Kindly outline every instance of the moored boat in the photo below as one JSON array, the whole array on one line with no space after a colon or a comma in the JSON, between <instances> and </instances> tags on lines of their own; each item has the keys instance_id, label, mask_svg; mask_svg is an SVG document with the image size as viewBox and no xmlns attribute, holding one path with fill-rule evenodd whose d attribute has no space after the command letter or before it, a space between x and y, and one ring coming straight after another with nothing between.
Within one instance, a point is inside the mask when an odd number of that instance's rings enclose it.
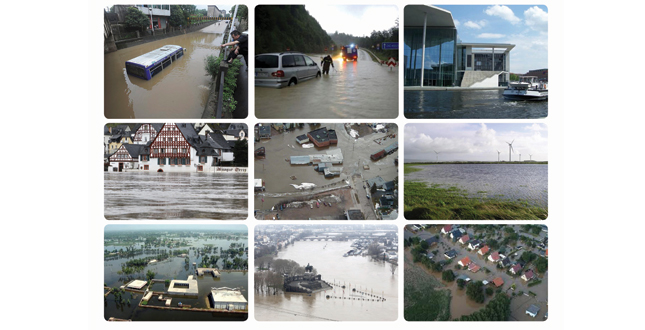
<instances>
[{"instance_id":1,"label":"moored boat","mask_svg":"<svg viewBox=\"0 0 645 330\"><path fill-rule=\"evenodd\" d=\"M519 82L510 82L508 88L504 90L503 95L506 99L513 100L548 100L548 90L546 82L539 82L535 76L521 76Z\"/></svg>"}]
</instances>

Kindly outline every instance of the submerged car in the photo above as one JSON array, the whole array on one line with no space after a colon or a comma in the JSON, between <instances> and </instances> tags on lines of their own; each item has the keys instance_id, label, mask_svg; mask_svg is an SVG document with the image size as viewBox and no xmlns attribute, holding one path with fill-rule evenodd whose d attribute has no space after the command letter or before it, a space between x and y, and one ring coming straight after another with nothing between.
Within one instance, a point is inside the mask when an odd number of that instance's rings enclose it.
<instances>
[{"instance_id":1,"label":"submerged car","mask_svg":"<svg viewBox=\"0 0 645 330\"><path fill-rule=\"evenodd\" d=\"M260 54L255 56L255 86L266 87L280 88L297 84L300 82L321 76L321 70L317 63L308 56L298 52L285 52L281 53L270 53Z\"/></svg>"}]
</instances>

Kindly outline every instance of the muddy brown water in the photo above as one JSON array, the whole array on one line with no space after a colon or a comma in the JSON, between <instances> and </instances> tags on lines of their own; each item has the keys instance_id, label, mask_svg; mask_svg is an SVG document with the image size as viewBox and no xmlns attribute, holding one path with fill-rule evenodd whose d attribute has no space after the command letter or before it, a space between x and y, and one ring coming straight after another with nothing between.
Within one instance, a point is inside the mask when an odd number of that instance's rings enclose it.
<instances>
[{"instance_id":1,"label":"muddy brown water","mask_svg":"<svg viewBox=\"0 0 645 330\"><path fill-rule=\"evenodd\" d=\"M351 249L351 241L346 242L328 241L299 241L279 252L277 258L294 260L302 265L310 264L322 275L322 279L329 282L341 282L348 286L355 287L365 292L372 292L377 295L385 297L385 301L381 302L343 299L326 299L325 295L332 295L349 297L353 296L349 291L336 287L330 290L309 295L305 294L287 293L276 295L267 295L255 293L255 309L254 313L256 320L265 321L321 321L328 320L349 321L392 321L397 319L398 291L398 270L392 275L390 263L372 260L368 257L353 256L349 257L343 257L344 253Z\"/></svg>"},{"instance_id":2,"label":"muddy brown water","mask_svg":"<svg viewBox=\"0 0 645 330\"><path fill-rule=\"evenodd\" d=\"M282 201L319 192L325 186L335 183L337 184L327 188L342 187L347 185L344 181L356 174L363 175L364 181L380 175L386 182L395 179L398 174L398 167L394 164L398 151L377 161L371 161L370 155L383 149L398 140L398 136L394 139L389 138L378 145L374 140L391 133L397 134L396 128L386 133L373 133L355 139L350 136L345 129L344 124L334 124L326 123L319 126L335 129L338 137L338 144L323 148L304 148L295 141L296 137L312 130L309 125L279 134L273 135L271 139L255 142L255 148L266 147L266 155L265 159L255 159L254 177L265 181L266 192L254 194L255 209L266 210ZM318 154L324 154L327 150L336 148L342 149L344 161L342 165L334 165L334 167L344 167L340 177L326 178L309 165L291 165L288 161L291 156ZM318 186L313 190L298 190L290 184L314 183ZM362 199L366 197L366 192L359 176L356 181L355 189ZM310 214L317 216L318 209L314 206ZM363 165L369 165L370 170L364 170ZM297 180L292 180L290 176L295 176ZM348 205L354 202L345 201Z\"/></svg>"},{"instance_id":3,"label":"muddy brown water","mask_svg":"<svg viewBox=\"0 0 645 330\"><path fill-rule=\"evenodd\" d=\"M548 273L539 276L540 284L530 287L527 282L518 277L513 277L506 272L507 269L501 270L497 269L495 264L477 254L477 250L467 251L463 245L451 242L448 237L439 233L440 225L427 231L421 231L416 234L422 239L426 239L436 235L440 235L440 243L431 247L429 251L438 250L438 256L434 257L434 261L445 260L443 253L454 248L459 254L445 269L451 269L457 275L464 274L476 281L491 280L498 276L504 280L503 291L510 295L514 292L518 294L522 291L523 295L517 295L511 301L511 313L509 320L541 321L548 308ZM484 307L490 299L488 295L484 304L475 303L467 297L464 290L459 290L455 282L449 283L441 280L441 273L434 273L422 267L429 275L434 277L444 285L446 289L451 291L451 300L450 307L452 320L464 315L468 315ZM467 256L482 268L479 272L473 273L467 270L455 270L454 266L458 261ZM524 313L531 304L539 305L540 309L538 317L532 318ZM530 291L536 293L536 297L525 295ZM516 287L515 292L510 288L514 283ZM523 250L520 251L514 260L518 259ZM486 273L483 268L488 268L490 273ZM537 253L537 249L531 252Z\"/></svg>"},{"instance_id":4,"label":"muddy brown water","mask_svg":"<svg viewBox=\"0 0 645 330\"><path fill-rule=\"evenodd\" d=\"M210 76L206 76L204 59L209 55L217 56L220 51L225 24L213 24L197 32L189 33L119 50L105 55L104 60L104 113L106 118L201 118L209 92ZM185 55L150 80L141 79L127 74L125 70L125 62L129 60L164 46L165 45L178 45L186 49Z\"/></svg>"},{"instance_id":5,"label":"muddy brown water","mask_svg":"<svg viewBox=\"0 0 645 330\"><path fill-rule=\"evenodd\" d=\"M279 89L260 87L255 87L255 110L257 118L299 118L303 119L316 118L396 118L398 114L398 66L390 69L371 60L367 51L359 50L359 59L355 62L344 62L338 57L334 59L334 68L330 68L330 73L321 77L301 82L296 85ZM309 56L319 64L323 55L317 54Z\"/></svg>"}]
</instances>

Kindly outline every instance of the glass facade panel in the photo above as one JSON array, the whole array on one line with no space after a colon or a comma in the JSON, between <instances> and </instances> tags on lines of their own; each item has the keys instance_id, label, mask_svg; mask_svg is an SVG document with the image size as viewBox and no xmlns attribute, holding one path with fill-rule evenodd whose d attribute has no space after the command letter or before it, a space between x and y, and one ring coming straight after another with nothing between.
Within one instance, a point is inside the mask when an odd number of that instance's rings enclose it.
<instances>
[{"instance_id":1,"label":"glass facade panel","mask_svg":"<svg viewBox=\"0 0 645 330\"><path fill-rule=\"evenodd\" d=\"M405 27L404 32L404 86L420 86L421 77L423 42L423 28L421 27L416 28L412 27Z\"/></svg>"},{"instance_id":2,"label":"glass facade panel","mask_svg":"<svg viewBox=\"0 0 645 330\"><path fill-rule=\"evenodd\" d=\"M425 42L422 42L423 36L423 27L405 27L404 38L404 55L405 59L404 76L404 82L405 86L417 86L421 85L421 70L423 70L423 86L453 86L455 79L456 64L455 66L457 33L455 28L436 28L430 27L426 29L426 37ZM425 47L425 59L420 59L423 55L423 47Z\"/></svg>"}]
</instances>

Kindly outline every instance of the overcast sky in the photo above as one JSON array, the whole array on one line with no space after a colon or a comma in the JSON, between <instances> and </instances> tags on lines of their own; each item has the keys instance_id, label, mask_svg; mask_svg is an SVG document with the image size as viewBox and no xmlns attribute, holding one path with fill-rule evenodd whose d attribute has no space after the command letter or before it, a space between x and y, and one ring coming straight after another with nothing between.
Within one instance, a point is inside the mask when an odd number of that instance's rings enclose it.
<instances>
[{"instance_id":1,"label":"overcast sky","mask_svg":"<svg viewBox=\"0 0 645 330\"><path fill-rule=\"evenodd\" d=\"M523 74L530 70L548 68L548 10L546 6L526 5L491 5L485 6L477 5L438 5L437 7L450 11L456 24L459 37L462 42L481 43L508 43L516 45L510 53L511 72Z\"/></svg>"},{"instance_id":2,"label":"overcast sky","mask_svg":"<svg viewBox=\"0 0 645 330\"><path fill-rule=\"evenodd\" d=\"M498 151L500 151L500 160L509 161L509 147L506 142L513 142L512 161L518 161L520 153L523 160L548 161L548 132L546 124L526 123L522 124L405 124L405 135L404 144L405 162L416 161L435 161L437 156L434 151L439 152L438 161L498 161Z\"/></svg>"},{"instance_id":3,"label":"overcast sky","mask_svg":"<svg viewBox=\"0 0 645 330\"><path fill-rule=\"evenodd\" d=\"M248 228L244 225L225 224L219 225L172 225L168 224L164 225L159 225L154 224L150 225L109 225L105 226L105 232L120 231L148 231L152 230L156 231L160 230L167 231L174 231L178 230L183 231L189 230L194 231L216 230L221 231L248 231Z\"/></svg>"},{"instance_id":4,"label":"overcast sky","mask_svg":"<svg viewBox=\"0 0 645 330\"><path fill-rule=\"evenodd\" d=\"M358 37L365 36L369 36L373 30L379 31L388 30L395 25L395 21L398 17L398 6L379 6L375 5L371 6L355 5L336 5L306 4L305 8L309 13L313 17L318 21L321 26L328 34L333 34L336 30L340 33L350 34Z\"/></svg>"}]
</instances>

